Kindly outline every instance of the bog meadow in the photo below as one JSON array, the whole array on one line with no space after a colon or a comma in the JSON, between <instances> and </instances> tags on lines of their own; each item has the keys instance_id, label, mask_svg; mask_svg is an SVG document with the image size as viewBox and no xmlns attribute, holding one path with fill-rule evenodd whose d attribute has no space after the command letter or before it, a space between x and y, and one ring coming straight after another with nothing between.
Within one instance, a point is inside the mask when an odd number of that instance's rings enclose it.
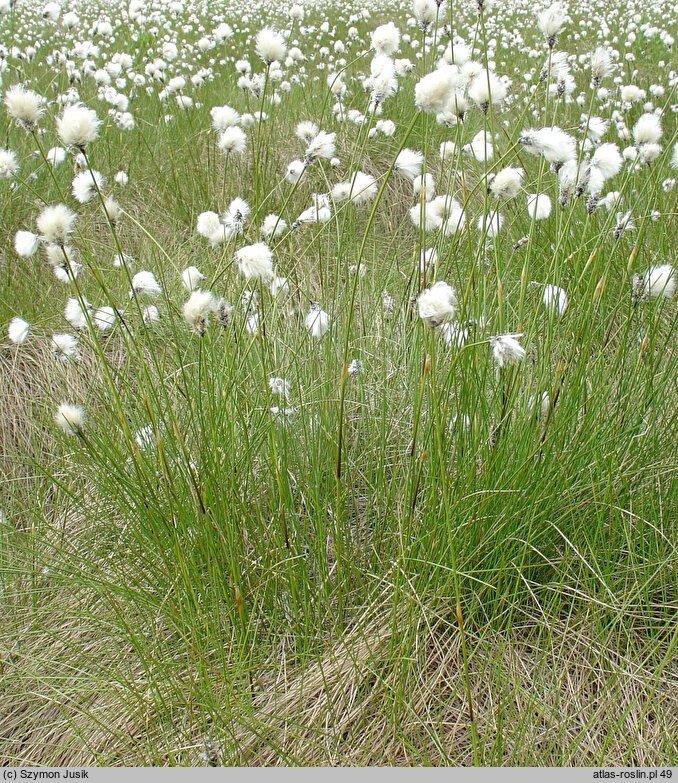
<instances>
[{"instance_id":1,"label":"bog meadow","mask_svg":"<svg viewBox=\"0 0 678 783\"><path fill-rule=\"evenodd\" d=\"M230 0L0 1L0 762L12 765L668 765L677 758L676 580L678 344L677 340L678 8L672 0L533 3L526 0L329 0L325 4Z\"/></svg>"}]
</instances>

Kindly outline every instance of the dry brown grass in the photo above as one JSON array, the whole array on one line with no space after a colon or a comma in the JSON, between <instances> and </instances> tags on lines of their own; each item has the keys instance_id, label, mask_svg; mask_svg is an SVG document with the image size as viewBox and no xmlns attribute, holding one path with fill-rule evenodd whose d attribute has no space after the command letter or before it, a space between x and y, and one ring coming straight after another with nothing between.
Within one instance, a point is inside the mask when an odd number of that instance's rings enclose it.
<instances>
[{"instance_id":1,"label":"dry brown grass","mask_svg":"<svg viewBox=\"0 0 678 783\"><path fill-rule=\"evenodd\" d=\"M126 642L104 636L104 608L93 610L102 620L101 629L87 625L63 608L84 599L93 607L93 595L47 600L41 608L15 608L2 632L0 760L4 764L61 765L145 765L218 763L248 765L367 765L472 764L473 756L458 629L447 618L432 616L411 629L394 625L387 607L359 621L354 630L330 644L314 662L301 668L290 652L290 640L282 639L278 653L254 677L249 694L229 692L217 669L207 687L179 656L167 665L166 676L150 673ZM584 616L576 621L560 621L550 629L488 633L479 639L470 638L470 677L483 763L490 765L665 765L675 750L677 693L675 673L657 668L661 656L645 659L644 642L600 634ZM405 635L410 641L408 657L402 656ZM219 710L203 707L208 700Z\"/></svg>"},{"instance_id":2,"label":"dry brown grass","mask_svg":"<svg viewBox=\"0 0 678 783\"><path fill-rule=\"evenodd\" d=\"M0 507L6 513L10 514L21 528L23 503L34 504L39 496L42 500L50 495L50 483L44 470L60 471L59 462L54 464L51 455L57 455L56 440L58 433L53 423L53 416L59 403L63 401L86 403L102 379L101 363L92 351L86 348L82 350L80 362L62 362L54 357L51 346L51 332L37 336L33 335L22 346L0 345L0 377L4 380L0 387L0 469L6 498L12 500L14 508ZM126 361L124 349L120 340L114 338L106 344L106 356L112 368L121 368Z\"/></svg>"}]
</instances>

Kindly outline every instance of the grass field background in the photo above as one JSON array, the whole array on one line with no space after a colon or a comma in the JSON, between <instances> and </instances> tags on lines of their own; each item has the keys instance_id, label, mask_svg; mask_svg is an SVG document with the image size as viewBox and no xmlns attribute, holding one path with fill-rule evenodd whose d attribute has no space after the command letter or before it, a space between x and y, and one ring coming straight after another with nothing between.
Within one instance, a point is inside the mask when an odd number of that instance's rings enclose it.
<instances>
[{"instance_id":1,"label":"grass field background","mask_svg":"<svg viewBox=\"0 0 678 783\"><path fill-rule=\"evenodd\" d=\"M81 3L55 10L20 1L2 15L2 92L19 83L45 97L45 112L33 133L18 126L2 106L2 145L16 154L19 170L1 182L0 321L0 465L2 476L0 543L0 758L4 764L189 765L667 765L676 762L676 425L678 364L676 290L677 65L669 2L572 4L551 49L528 2L442 4L425 31L417 21L427 5L334 3L321 8L205 3ZM463 120L443 123L415 106L415 85L464 39L470 59L509 81L506 99L484 111L471 101ZM635 149L599 194L560 200L559 176L520 142L526 129L558 126L576 139L579 164L605 142ZM16 254L16 231L33 231L41 209L63 202L78 214L70 244L82 270L59 281L41 249L29 258ZM437 193L455 197L466 221L456 234L414 225L429 207L393 163L404 148L420 151ZM53 166L48 151L62 146L54 123L65 105L81 101L103 121L97 139ZM397 91L375 110L367 77L379 75L370 34L390 20L399 28ZM182 272L195 265L204 277L197 287L232 305L228 319L211 310L202 336L185 322ZM304 120L336 135L336 160L310 163L296 186L284 178L288 165L307 150L294 128ZM300 214L359 170L376 178L368 203L329 200L330 219L293 227ZM214 247L195 230L201 212L223 214L236 197L250 205L241 233ZM457 291L454 324L430 329L418 315L417 298L437 280ZM271 247L280 291L239 273L236 251L263 240ZM209 110L226 104L244 116L245 153L222 154ZM660 151L646 164L633 130L644 113L661 116ZM254 39L265 25L281 32L288 52L280 65L261 62ZM489 177L508 167L524 170L520 193L504 203L488 191ZM74 172L93 169L105 178L83 205L71 193ZM62 402L83 406L84 422L71 437L58 428L54 413ZM526 355L498 367L493 338L515 334ZM612 72L592 86L589 54L600 45L610 52ZM134 274L152 271L162 290L155 298L130 292ZM52 336L66 332L77 338L77 358L55 357ZM63 317L68 298L92 305L78 331ZM548 194L551 216L532 221L526 195ZM491 160L479 160L468 145L483 130L494 147ZM288 224L278 237L261 237L263 219L273 212ZM20 345L3 335L17 316L31 326ZM675 265L663 289L648 284L649 268ZM235 63L245 58L259 79L243 90ZM312 330L315 304L327 314L329 329L318 338ZM566 309L544 299L547 284L566 291ZM602 137L585 143L594 116L609 123ZM122 209L112 222L101 205L111 195ZM339 106L330 89L339 73L346 88ZM113 307L113 328L101 330L101 307ZM421 253L432 248L438 260L422 269ZM440 143L456 145L443 161ZM160 320L143 319L152 303Z\"/></svg>"}]
</instances>

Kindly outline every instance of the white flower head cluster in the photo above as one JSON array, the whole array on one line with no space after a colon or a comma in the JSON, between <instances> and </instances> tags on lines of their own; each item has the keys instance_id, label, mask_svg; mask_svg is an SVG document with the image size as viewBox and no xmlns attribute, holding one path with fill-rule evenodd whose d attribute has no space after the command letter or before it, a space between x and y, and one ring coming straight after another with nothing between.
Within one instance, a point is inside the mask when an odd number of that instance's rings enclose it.
<instances>
[{"instance_id":1,"label":"white flower head cluster","mask_svg":"<svg viewBox=\"0 0 678 783\"><path fill-rule=\"evenodd\" d=\"M67 147L74 147L80 150L84 150L90 144L98 138L101 123L95 111L79 104L74 104L65 108L62 114L57 120L57 132L62 144Z\"/></svg>"},{"instance_id":2,"label":"white flower head cluster","mask_svg":"<svg viewBox=\"0 0 678 783\"><path fill-rule=\"evenodd\" d=\"M268 65L276 61L282 62L285 58L286 52L286 44L281 34L271 28L266 27L259 31L256 37L256 43L255 43L257 55Z\"/></svg>"},{"instance_id":3,"label":"white flower head cluster","mask_svg":"<svg viewBox=\"0 0 678 783\"><path fill-rule=\"evenodd\" d=\"M8 337L11 342L17 345L23 344L26 340L30 331L30 324L23 319L17 316L10 321L8 329Z\"/></svg>"},{"instance_id":4,"label":"white flower head cluster","mask_svg":"<svg viewBox=\"0 0 678 783\"><path fill-rule=\"evenodd\" d=\"M75 175L72 184L72 193L75 199L81 204L88 203L97 193L101 193L105 187L105 181L103 176L100 172L93 170L86 169Z\"/></svg>"},{"instance_id":5,"label":"white flower head cluster","mask_svg":"<svg viewBox=\"0 0 678 783\"><path fill-rule=\"evenodd\" d=\"M503 169L491 178L488 188L489 192L497 199L501 201L507 201L516 197L520 191L524 175L523 169L511 167L508 167Z\"/></svg>"},{"instance_id":6,"label":"white flower head cluster","mask_svg":"<svg viewBox=\"0 0 678 783\"><path fill-rule=\"evenodd\" d=\"M377 54L382 54L391 57L398 51L400 44L400 32L393 22L389 22L380 26L375 29L371 36L371 43L372 47Z\"/></svg>"},{"instance_id":7,"label":"white flower head cluster","mask_svg":"<svg viewBox=\"0 0 678 783\"><path fill-rule=\"evenodd\" d=\"M518 342L518 338L522 337L522 333L509 333L490 337L490 343L492 348L493 356L497 365L500 369L508 365L516 364L523 360L526 352L522 345Z\"/></svg>"},{"instance_id":8,"label":"white flower head cluster","mask_svg":"<svg viewBox=\"0 0 678 783\"><path fill-rule=\"evenodd\" d=\"M675 295L678 284L678 270L670 264L663 264L650 267L643 275L635 275L633 279L634 300L655 299L673 299Z\"/></svg>"},{"instance_id":9,"label":"white flower head cluster","mask_svg":"<svg viewBox=\"0 0 678 783\"><path fill-rule=\"evenodd\" d=\"M538 25L545 37L549 48L553 48L557 36L566 21L566 14L561 4L557 2L551 5L547 8L537 13L537 19Z\"/></svg>"},{"instance_id":10,"label":"white flower head cluster","mask_svg":"<svg viewBox=\"0 0 678 783\"><path fill-rule=\"evenodd\" d=\"M5 95L5 106L10 117L14 120L16 124L25 129L26 131L31 132L36 128L40 119L45 111L45 102L44 98L33 91L25 88L21 85L14 85L8 89Z\"/></svg>"},{"instance_id":11,"label":"white flower head cluster","mask_svg":"<svg viewBox=\"0 0 678 783\"><path fill-rule=\"evenodd\" d=\"M0 179L9 179L16 175L19 169L19 163L16 155L12 150L0 148Z\"/></svg>"},{"instance_id":12,"label":"white flower head cluster","mask_svg":"<svg viewBox=\"0 0 678 783\"><path fill-rule=\"evenodd\" d=\"M235 258L240 272L247 280L259 280L265 283L270 283L274 276L273 265L272 261L273 257L272 251L266 243L260 242L239 249L235 254Z\"/></svg>"},{"instance_id":13,"label":"white flower head cluster","mask_svg":"<svg viewBox=\"0 0 678 783\"><path fill-rule=\"evenodd\" d=\"M304 322L307 329L312 337L318 339L322 337L329 331L331 323L329 314L321 308L320 304L312 303L309 311L305 318Z\"/></svg>"},{"instance_id":14,"label":"white flower head cluster","mask_svg":"<svg viewBox=\"0 0 678 783\"><path fill-rule=\"evenodd\" d=\"M304 164L309 165L320 159L329 160L335 156L336 150L336 133L323 131L321 129L309 143L306 149L304 159Z\"/></svg>"},{"instance_id":15,"label":"white flower head cluster","mask_svg":"<svg viewBox=\"0 0 678 783\"><path fill-rule=\"evenodd\" d=\"M373 200L377 193L377 186L375 178L371 175L358 171L353 176L350 181L337 184L331 191L331 195L335 202L341 202L350 200L353 204L358 205L366 204Z\"/></svg>"},{"instance_id":16,"label":"white flower head cluster","mask_svg":"<svg viewBox=\"0 0 678 783\"><path fill-rule=\"evenodd\" d=\"M210 313L214 313L217 307L217 303L213 295L210 291L198 290L193 291L188 299L183 306L183 314L185 320L195 333L202 337L205 334L208 324Z\"/></svg>"},{"instance_id":17,"label":"white flower head cluster","mask_svg":"<svg viewBox=\"0 0 678 783\"><path fill-rule=\"evenodd\" d=\"M418 315L426 325L432 328L437 327L446 322L452 321L456 316L458 304L456 293L453 287L443 281L439 281L420 294L417 300Z\"/></svg>"},{"instance_id":18,"label":"white flower head cluster","mask_svg":"<svg viewBox=\"0 0 678 783\"><path fill-rule=\"evenodd\" d=\"M76 214L64 204L58 204L58 205L46 207L39 215L36 221L36 225L43 241L48 243L62 246L66 244L74 228L76 218Z\"/></svg>"},{"instance_id":19,"label":"white flower head cluster","mask_svg":"<svg viewBox=\"0 0 678 783\"><path fill-rule=\"evenodd\" d=\"M65 434L73 436L81 434L84 428L85 416L83 407L79 405L64 402L58 406L55 416L55 423Z\"/></svg>"}]
</instances>

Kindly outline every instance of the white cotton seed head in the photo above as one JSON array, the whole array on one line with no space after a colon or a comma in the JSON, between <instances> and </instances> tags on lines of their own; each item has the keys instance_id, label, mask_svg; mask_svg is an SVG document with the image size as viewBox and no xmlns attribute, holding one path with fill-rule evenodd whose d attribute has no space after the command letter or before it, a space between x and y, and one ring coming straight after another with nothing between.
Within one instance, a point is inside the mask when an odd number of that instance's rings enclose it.
<instances>
[{"instance_id":1,"label":"white cotton seed head","mask_svg":"<svg viewBox=\"0 0 678 783\"><path fill-rule=\"evenodd\" d=\"M287 225L286 221L275 214L272 213L267 215L262 224L261 232L264 237L269 238L276 238L282 235L287 229Z\"/></svg>"},{"instance_id":2,"label":"white cotton seed head","mask_svg":"<svg viewBox=\"0 0 678 783\"><path fill-rule=\"evenodd\" d=\"M417 229L421 229L427 232L436 230L441 227L441 223L439 215L431 206L428 202L420 202L411 207L409 211L410 218L413 224Z\"/></svg>"},{"instance_id":3,"label":"white cotton seed head","mask_svg":"<svg viewBox=\"0 0 678 783\"><path fill-rule=\"evenodd\" d=\"M612 143L604 143L597 148L591 159L591 166L597 169L602 175L605 181L617 175L620 171L622 167L623 161L622 157L616 144Z\"/></svg>"},{"instance_id":4,"label":"white cotton seed head","mask_svg":"<svg viewBox=\"0 0 678 783\"><path fill-rule=\"evenodd\" d=\"M610 54L608 49L602 46L597 48L591 53L590 60L591 73L594 84L598 84L604 78L608 76L612 73L612 66Z\"/></svg>"},{"instance_id":5,"label":"white cotton seed head","mask_svg":"<svg viewBox=\"0 0 678 783\"><path fill-rule=\"evenodd\" d=\"M483 214L480 215L477 222L478 231L484 232L489 239L494 239L499 233L503 225L504 220L503 216L497 212L493 212L491 215Z\"/></svg>"},{"instance_id":6,"label":"white cotton seed head","mask_svg":"<svg viewBox=\"0 0 678 783\"><path fill-rule=\"evenodd\" d=\"M170 79L167 83L167 87L166 88L169 93L173 93L182 91L186 85L186 81L184 77L180 76L175 76Z\"/></svg>"},{"instance_id":7,"label":"white cotton seed head","mask_svg":"<svg viewBox=\"0 0 678 783\"><path fill-rule=\"evenodd\" d=\"M442 232L446 236L450 236L462 230L466 222L465 214L460 204L451 195L440 195L435 198L427 208L431 215L432 219L436 221L436 225Z\"/></svg>"},{"instance_id":8,"label":"white cotton seed head","mask_svg":"<svg viewBox=\"0 0 678 783\"><path fill-rule=\"evenodd\" d=\"M480 162L486 162L492 160L494 153L493 145L490 134L480 130L473 138L470 143L463 146L462 150L465 154L470 155L476 160Z\"/></svg>"},{"instance_id":9,"label":"white cotton seed head","mask_svg":"<svg viewBox=\"0 0 678 783\"><path fill-rule=\"evenodd\" d=\"M498 172L491 180L488 188L491 194L500 201L507 201L517 196L520 191L524 174L523 170L519 168L507 167Z\"/></svg>"},{"instance_id":10,"label":"white cotton seed head","mask_svg":"<svg viewBox=\"0 0 678 783\"><path fill-rule=\"evenodd\" d=\"M646 271L642 278L642 291L644 298L659 298L672 299L675 295L678 282L678 270L668 263L663 265L653 266Z\"/></svg>"},{"instance_id":11,"label":"white cotton seed head","mask_svg":"<svg viewBox=\"0 0 678 783\"><path fill-rule=\"evenodd\" d=\"M198 216L196 229L198 234L206 238L208 238L216 233L221 228L221 222L219 216L214 212L208 211L202 213Z\"/></svg>"},{"instance_id":12,"label":"white cotton seed head","mask_svg":"<svg viewBox=\"0 0 678 783\"><path fill-rule=\"evenodd\" d=\"M286 51L285 42L281 34L271 28L263 28L256 36L255 46L257 54L263 62L269 64L275 61L284 62Z\"/></svg>"},{"instance_id":13,"label":"white cotton seed head","mask_svg":"<svg viewBox=\"0 0 678 783\"><path fill-rule=\"evenodd\" d=\"M642 101L645 97L645 91L633 84L632 84L622 86L620 93L622 100L625 104L633 104Z\"/></svg>"},{"instance_id":14,"label":"white cotton seed head","mask_svg":"<svg viewBox=\"0 0 678 783\"><path fill-rule=\"evenodd\" d=\"M329 133L321 130L309 144L305 152L304 162L309 165L319 159L324 159L329 160L334 157L336 150L336 133L333 132Z\"/></svg>"},{"instance_id":15,"label":"white cotton seed head","mask_svg":"<svg viewBox=\"0 0 678 783\"><path fill-rule=\"evenodd\" d=\"M182 284L186 290L191 291L195 290L205 278L198 268L194 266L190 266L182 271L181 276Z\"/></svg>"},{"instance_id":16,"label":"white cotton seed head","mask_svg":"<svg viewBox=\"0 0 678 783\"><path fill-rule=\"evenodd\" d=\"M537 14L538 26L547 39L549 46L553 46L555 38L560 31L565 21L566 17L565 11L560 3L554 3L550 6Z\"/></svg>"},{"instance_id":17,"label":"white cotton seed head","mask_svg":"<svg viewBox=\"0 0 678 783\"><path fill-rule=\"evenodd\" d=\"M411 149L405 148L398 154L393 169L412 183L416 177L421 175L422 171L424 157L422 153Z\"/></svg>"},{"instance_id":18,"label":"white cotton seed head","mask_svg":"<svg viewBox=\"0 0 678 783\"><path fill-rule=\"evenodd\" d=\"M588 119L582 123L582 127L586 129L586 133L588 138L595 143L598 143L607 131L609 124L607 121L599 117L588 117Z\"/></svg>"},{"instance_id":19,"label":"white cotton seed head","mask_svg":"<svg viewBox=\"0 0 678 783\"><path fill-rule=\"evenodd\" d=\"M5 106L10 117L19 125L26 130L30 132L34 129L45 110L45 102L43 97L30 90L26 89L20 85L14 85L8 89L5 95Z\"/></svg>"},{"instance_id":20,"label":"white cotton seed head","mask_svg":"<svg viewBox=\"0 0 678 783\"><path fill-rule=\"evenodd\" d=\"M267 383L272 394L287 399L290 394L291 385L288 380L280 377L270 377Z\"/></svg>"},{"instance_id":21,"label":"white cotton seed head","mask_svg":"<svg viewBox=\"0 0 678 783\"><path fill-rule=\"evenodd\" d=\"M21 318L19 317L14 317L10 322L8 328L8 337L11 342L18 345L22 344L28 337L30 329L30 324Z\"/></svg>"},{"instance_id":22,"label":"white cotton seed head","mask_svg":"<svg viewBox=\"0 0 678 783\"><path fill-rule=\"evenodd\" d=\"M505 84L494 72L482 70L478 75L473 78L468 88L468 97L485 112L491 104L500 104L505 98L507 94L507 89Z\"/></svg>"},{"instance_id":23,"label":"white cotton seed head","mask_svg":"<svg viewBox=\"0 0 678 783\"><path fill-rule=\"evenodd\" d=\"M19 163L16 155L12 150L0 148L0 179L8 179L14 176L19 171Z\"/></svg>"},{"instance_id":24,"label":"white cotton seed head","mask_svg":"<svg viewBox=\"0 0 678 783\"><path fill-rule=\"evenodd\" d=\"M62 114L57 120L57 132L62 143L67 147L71 146L82 150L98 138L100 122L95 111L78 104L74 104L65 108Z\"/></svg>"},{"instance_id":25,"label":"white cotton seed head","mask_svg":"<svg viewBox=\"0 0 678 783\"><path fill-rule=\"evenodd\" d=\"M541 220L546 219L550 216L552 209L552 204L549 195L543 194L529 194L527 198L527 208L531 219L536 220Z\"/></svg>"},{"instance_id":26,"label":"white cotton seed head","mask_svg":"<svg viewBox=\"0 0 678 783\"><path fill-rule=\"evenodd\" d=\"M457 69L451 66L446 66L435 70L421 78L415 87L415 104L420 110L437 114L445 111L456 89L460 83Z\"/></svg>"},{"instance_id":27,"label":"white cotton seed head","mask_svg":"<svg viewBox=\"0 0 678 783\"><path fill-rule=\"evenodd\" d=\"M116 224L123 216L123 209L117 200L111 196L106 196L102 208L104 213L112 224Z\"/></svg>"},{"instance_id":28,"label":"white cotton seed head","mask_svg":"<svg viewBox=\"0 0 678 783\"><path fill-rule=\"evenodd\" d=\"M327 312L321 309L320 305L313 304L305 318L305 325L311 336L318 339L325 335L328 331L330 327L330 318Z\"/></svg>"},{"instance_id":29,"label":"white cotton seed head","mask_svg":"<svg viewBox=\"0 0 678 783\"><path fill-rule=\"evenodd\" d=\"M435 181L433 177L430 173L424 173L424 174L415 178L413 182L413 190L414 196L420 198L423 196L426 201L431 201L435 196Z\"/></svg>"},{"instance_id":30,"label":"white cotton seed head","mask_svg":"<svg viewBox=\"0 0 678 783\"><path fill-rule=\"evenodd\" d=\"M92 316L92 324L102 333L107 333L112 329L116 321L116 314L115 309L111 306L104 306L97 309Z\"/></svg>"},{"instance_id":31,"label":"white cotton seed head","mask_svg":"<svg viewBox=\"0 0 678 783\"><path fill-rule=\"evenodd\" d=\"M51 339L51 346L54 357L62 361L79 361L79 354L78 343L76 337L67 333L55 333Z\"/></svg>"},{"instance_id":32,"label":"white cotton seed head","mask_svg":"<svg viewBox=\"0 0 678 783\"><path fill-rule=\"evenodd\" d=\"M58 408L55 415L55 422L60 429L68 435L74 436L78 434L83 430L85 418L83 406L63 402Z\"/></svg>"},{"instance_id":33,"label":"white cotton seed head","mask_svg":"<svg viewBox=\"0 0 678 783\"><path fill-rule=\"evenodd\" d=\"M356 205L361 205L370 202L376 196L377 190L377 186L376 181L373 176L359 171L352 176L351 181L340 183L332 189L332 197L335 202L341 202L349 200Z\"/></svg>"},{"instance_id":34,"label":"white cotton seed head","mask_svg":"<svg viewBox=\"0 0 678 783\"><path fill-rule=\"evenodd\" d=\"M150 325L159 321L160 321L160 315L158 309L155 305L145 305L142 309L142 319L145 325Z\"/></svg>"},{"instance_id":35,"label":"white cotton seed head","mask_svg":"<svg viewBox=\"0 0 678 783\"><path fill-rule=\"evenodd\" d=\"M638 149L638 161L641 163L650 163L656 160L660 155L662 151L661 145L654 143L649 143L647 144L642 144Z\"/></svg>"},{"instance_id":36,"label":"white cotton seed head","mask_svg":"<svg viewBox=\"0 0 678 783\"><path fill-rule=\"evenodd\" d=\"M231 127L238 125L240 121L240 114L234 109L227 105L213 107L210 112L213 129L218 132L222 132Z\"/></svg>"},{"instance_id":37,"label":"white cotton seed head","mask_svg":"<svg viewBox=\"0 0 678 783\"><path fill-rule=\"evenodd\" d=\"M77 277L82 267L75 249L67 245L45 244L44 249L45 255L48 263L51 267L57 279L65 283L69 283L73 279Z\"/></svg>"},{"instance_id":38,"label":"white cotton seed head","mask_svg":"<svg viewBox=\"0 0 678 783\"><path fill-rule=\"evenodd\" d=\"M539 129L522 131L519 141L529 153L542 156L549 162L559 167L566 162L573 160L577 157L577 151L575 139L560 128L554 126Z\"/></svg>"},{"instance_id":39,"label":"white cotton seed head","mask_svg":"<svg viewBox=\"0 0 678 783\"><path fill-rule=\"evenodd\" d=\"M369 109L377 113L381 113L382 104L397 91L398 85L396 74L396 67L394 61L389 57L385 55L378 55L373 58L370 67L370 77L365 81L365 86L371 89Z\"/></svg>"},{"instance_id":40,"label":"white cotton seed head","mask_svg":"<svg viewBox=\"0 0 678 783\"><path fill-rule=\"evenodd\" d=\"M14 247L17 254L22 257L29 257L35 254L38 248L40 239L39 235L34 234L31 232L23 230L19 230L15 235L14 242Z\"/></svg>"},{"instance_id":41,"label":"white cotton seed head","mask_svg":"<svg viewBox=\"0 0 678 783\"><path fill-rule=\"evenodd\" d=\"M609 191L602 200L602 204L610 211L616 211L621 209L623 201L622 193L618 191Z\"/></svg>"},{"instance_id":42,"label":"white cotton seed head","mask_svg":"<svg viewBox=\"0 0 678 783\"><path fill-rule=\"evenodd\" d=\"M439 152L441 160L445 162L450 160L454 158L457 153L458 147L454 142L450 141L445 141L440 144Z\"/></svg>"},{"instance_id":43,"label":"white cotton seed head","mask_svg":"<svg viewBox=\"0 0 678 783\"><path fill-rule=\"evenodd\" d=\"M189 96L183 95L178 95L175 99L177 106L181 109L189 109L193 107L194 103L193 99Z\"/></svg>"},{"instance_id":44,"label":"white cotton seed head","mask_svg":"<svg viewBox=\"0 0 678 783\"><path fill-rule=\"evenodd\" d=\"M301 224L326 223L331 217L331 212L329 198L324 194L312 194L312 206L302 212L293 224L293 228L298 228Z\"/></svg>"},{"instance_id":45,"label":"white cotton seed head","mask_svg":"<svg viewBox=\"0 0 678 783\"><path fill-rule=\"evenodd\" d=\"M65 244L69 236L72 233L76 217L76 214L65 205L60 204L47 207L41 212L36 221L36 225L44 241L55 244Z\"/></svg>"},{"instance_id":46,"label":"white cotton seed head","mask_svg":"<svg viewBox=\"0 0 678 783\"><path fill-rule=\"evenodd\" d=\"M272 252L266 243L260 242L239 249L235 254L235 259L238 265L239 270L246 279L260 280L265 283L270 282L273 277Z\"/></svg>"},{"instance_id":47,"label":"white cotton seed head","mask_svg":"<svg viewBox=\"0 0 678 783\"><path fill-rule=\"evenodd\" d=\"M567 294L563 288L552 284L548 284L544 286L542 297L543 304L547 309L557 313L562 316L565 312L567 308L568 302Z\"/></svg>"},{"instance_id":48,"label":"white cotton seed head","mask_svg":"<svg viewBox=\"0 0 678 783\"><path fill-rule=\"evenodd\" d=\"M656 114L650 113L645 113L637 121L633 129L633 136L637 145L652 144L656 144L660 140L662 133L661 123L660 119Z\"/></svg>"},{"instance_id":49,"label":"white cotton seed head","mask_svg":"<svg viewBox=\"0 0 678 783\"><path fill-rule=\"evenodd\" d=\"M413 13L420 27L424 30L434 23L439 13L438 6L435 0L413 0Z\"/></svg>"},{"instance_id":50,"label":"white cotton seed head","mask_svg":"<svg viewBox=\"0 0 678 783\"><path fill-rule=\"evenodd\" d=\"M375 29L371 36L371 46L377 54L384 54L391 57L398 49L400 45L400 30L391 22L388 23L380 26Z\"/></svg>"},{"instance_id":51,"label":"white cotton seed head","mask_svg":"<svg viewBox=\"0 0 678 783\"><path fill-rule=\"evenodd\" d=\"M449 322L441 325L440 332L447 346L451 348L460 348L464 346L468 337L469 329L456 322Z\"/></svg>"},{"instance_id":52,"label":"white cotton seed head","mask_svg":"<svg viewBox=\"0 0 678 783\"><path fill-rule=\"evenodd\" d=\"M62 147L50 147L45 156L47 158L47 162L52 166L56 167L61 165L66 159L66 150Z\"/></svg>"},{"instance_id":53,"label":"white cotton seed head","mask_svg":"<svg viewBox=\"0 0 678 783\"><path fill-rule=\"evenodd\" d=\"M89 303L85 299L81 305L81 302L75 298L69 298L65 308L65 317L72 327L79 330L87 327L87 317L86 312L88 313L90 309ZM83 309L83 304L85 309Z\"/></svg>"},{"instance_id":54,"label":"white cotton seed head","mask_svg":"<svg viewBox=\"0 0 678 783\"><path fill-rule=\"evenodd\" d=\"M216 304L215 300L211 292L200 290L194 290L189 298L185 303L183 307L183 315L188 325L198 334L202 336L205 332L208 324L209 314L215 310Z\"/></svg>"},{"instance_id":55,"label":"white cotton seed head","mask_svg":"<svg viewBox=\"0 0 678 783\"><path fill-rule=\"evenodd\" d=\"M525 350L519 343L517 338L521 337L521 334L506 334L490 337L490 341L494 358L499 368L509 365L518 363L525 357Z\"/></svg>"},{"instance_id":56,"label":"white cotton seed head","mask_svg":"<svg viewBox=\"0 0 678 783\"><path fill-rule=\"evenodd\" d=\"M238 197L232 200L224 214L223 219L224 224L228 230L232 235L236 235L242 233L245 224L251 210L249 204L243 199Z\"/></svg>"},{"instance_id":57,"label":"white cotton seed head","mask_svg":"<svg viewBox=\"0 0 678 783\"><path fill-rule=\"evenodd\" d=\"M334 185L330 193L333 200L337 203L345 202L349 199L351 188L350 182L341 182Z\"/></svg>"},{"instance_id":58,"label":"white cotton seed head","mask_svg":"<svg viewBox=\"0 0 678 783\"><path fill-rule=\"evenodd\" d=\"M300 183L303 179L305 175L306 167L305 163L300 160L293 160L288 166L286 171L285 178L290 184L295 185Z\"/></svg>"},{"instance_id":59,"label":"white cotton seed head","mask_svg":"<svg viewBox=\"0 0 678 783\"><path fill-rule=\"evenodd\" d=\"M97 171L86 169L75 176L72 183L72 193L75 199L81 204L88 203L92 198L96 196L97 192L101 193L105 187L105 183L103 175Z\"/></svg>"},{"instance_id":60,"label":"white cotton seed head","mask_svg":"<svg viewBox=\"0 0 678 783\"><path fill-rule=\"evenodd\" d=\"M307 145L316 137L320 130L316 123L309 121L303 121L298 123L295 129L295 135Z\"/></svg>"},{"instance_id":61,"label":"white cotton seed head","mask_svg":"<svg viewBox=\"0 0 678 783\"><path fill-rule=\"evenodd\" d=\"M232 126L225 129L219 136L216 144L223 154L228 155L243 155L246 149L246 136L244 131L239 126Z\"/></svg>"},{"instance_id":62,"label":"white cotton seed head","mask_svg":"<svg viewBox=\"0 0 678 783\"><path fill-rule=\"evenodd\" d=\"M152 272L143 270L136 273L132 279L132 287L134 292L138 295L158 296L162 293L162 289L160 285Z\"/></svg>"},{"instance_id":63,"label":"white cotton seed head","mask_svg":"<svg viewBox=\"0 0 678 783\"><path fill-rule=\"evenodd\" d=\"M458 302L454 288L444 281L439 281L421 293L417 300L418 315L428 327L434 328L446 322L452 321L457 313Z\"/></svg>"}]
</instances>

